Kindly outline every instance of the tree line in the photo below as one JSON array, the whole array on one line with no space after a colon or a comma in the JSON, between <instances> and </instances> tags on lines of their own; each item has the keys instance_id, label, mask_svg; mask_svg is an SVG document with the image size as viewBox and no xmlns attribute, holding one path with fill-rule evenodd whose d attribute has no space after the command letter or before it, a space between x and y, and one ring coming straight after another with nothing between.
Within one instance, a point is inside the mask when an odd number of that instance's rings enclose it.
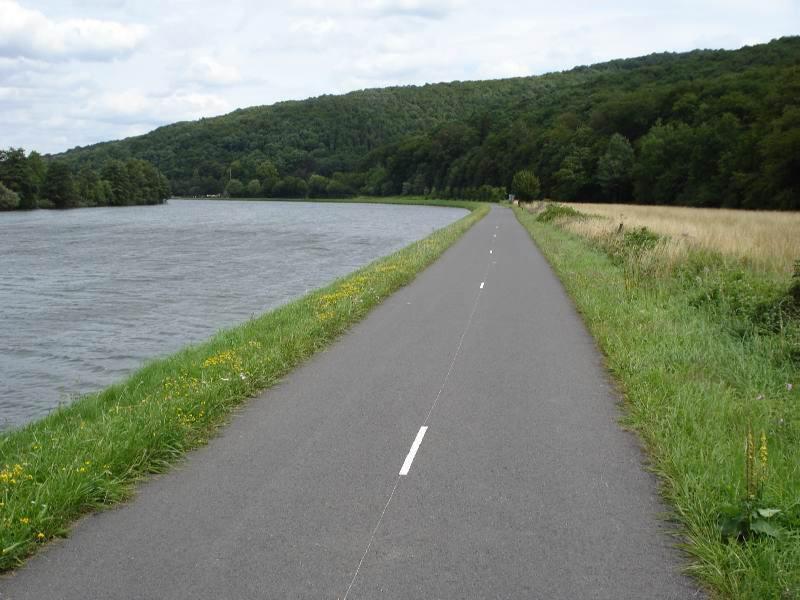
<instances>
[{"instance_id":1,"label":"tree line","mask_svg":"<svg viewBox=\"0 0 800 600\"><path fill-rule=\"evenodd\" d=\"M666 53L609 62L536 77L387 88L244 109L223 116L162 127L146 135L72 150L58 157L75 168L99 169L110 160L137 158L150 161L168 176L174 193L187 196L226 195L233 197L338 197L362 194L371 195L426 194L452 198L497 199L514 190L513 177L524 170L538 180L538 195L561 200L627 202L772 209L800 209L800 37L788 37L734 51L701 50L685 53Z\"/></svg>"},{"instance_id":2,"label":"tree line","mask_svg":"<svg viewBox=\"0 0 800 600\"><path fill-rule=\"evenodd\" d=\"M99 206L116 206L163 203L170 195L169 181L156 167L144 160L132 158L125 160L110 159L98 171L85 165L77 169L64 161L58 160L47 161L35 150L27 154L23 148L11 148L0 151L0 210L20 210L40 208L69 208Z\"/></svg>"}]
</instances>

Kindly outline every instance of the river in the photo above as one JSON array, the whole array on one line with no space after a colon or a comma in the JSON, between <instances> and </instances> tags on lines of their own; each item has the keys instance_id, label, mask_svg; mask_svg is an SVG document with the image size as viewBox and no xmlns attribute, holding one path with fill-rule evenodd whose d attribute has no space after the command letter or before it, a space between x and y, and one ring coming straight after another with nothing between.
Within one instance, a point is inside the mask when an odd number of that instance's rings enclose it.
<instances>
[{"instance_id":1,"label":"river","mask_svg":"<svg viewBox=\"0 0 800 600\"><path fill-rule=\"evenodd\" d=\"M77 395L101 389L130 373L148 359L172 353L188 343L199 342L219 330L285 303L429 234L467 214L463 209L419 206L286 202L171 200L164 205L154 206L0 213L0 428L14 427L44 415Z\"/></svg>"}]
</instances>

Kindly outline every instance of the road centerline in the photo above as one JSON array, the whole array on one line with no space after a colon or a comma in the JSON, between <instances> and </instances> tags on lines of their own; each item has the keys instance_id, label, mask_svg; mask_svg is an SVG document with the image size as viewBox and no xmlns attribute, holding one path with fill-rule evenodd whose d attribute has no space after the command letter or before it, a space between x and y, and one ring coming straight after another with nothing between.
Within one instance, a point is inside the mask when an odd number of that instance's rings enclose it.
<instances>
[{"instance_id":1,"label":"road centerline","mask_svg":"<svg viewBox=\"0 0 800 600\"><path fill-rule=\"evenodd\" d=\"M423 439L428 428L429 427L423 425L420 428L400 470L399 475L401 476L405 476L409 473L411 466Z\"/></svg>"},{"instance_id":2,"label":"road centerline","mask_svg":"<svg viewBox=\"0 0 800 600\"><path fill-rule=\"evenodd\" d=\"M443 381L409 452L404 462L400 472L395 479L395 483L371 534L369 540L342 599L346 600L358 577L361 568L384 518L390 504L398 488L400 481L408 472L425 434L428 428L427 424L430 419L447 384L463 346L464 339L471 325L476 312L481 294L479 293L475 295L471 310ZM487 263L484 273L484 279L488 274L490 269L495 260L491 264ZM482 289L484 281L481 285Z\"/></svg>"}]
</instances>

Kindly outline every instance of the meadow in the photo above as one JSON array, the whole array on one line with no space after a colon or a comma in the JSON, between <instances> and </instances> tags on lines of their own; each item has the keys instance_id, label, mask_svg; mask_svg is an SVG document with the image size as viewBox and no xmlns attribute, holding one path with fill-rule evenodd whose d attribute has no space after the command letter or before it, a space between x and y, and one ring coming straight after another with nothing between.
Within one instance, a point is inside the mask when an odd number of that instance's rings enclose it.
<instances>
[{"instance_id":1,"label":"meadow","mask_svg":"<svg viewBox=\"0 0 800 600\"><path fill-rule=\"evenodd\" d=\"M267 388L313 354L326 346L395 290L408 283L490 210L487 204L449 201L446 205L467 208L471 213L454 223L319 290L233 328L225 330L202 344L191 346L167 358L151 362L125 380L98 393L86 396L21 429L0 434L0 571L14 568L50 539L66 535L69 525L82 514L117 503L130 495L136 482L152 473L163 472L192 449L203 444L223 425L238 405Z\"/></svg>"},{"instance_id":2,"label":"meadow","mask_svg":"<svg viewBox=\"0 0 800 600\"><path fill-rule=\"evenodd\" d=\"M684 257L692 249L704 249L737 259L740 263L756 270L772 272L776 274L791 275L796 261L800 258L800 212L746 211L729 209L631 205L627 204L592 204L564 203L585 214L600 216L604 219L592 219L569 223L569 228L580 235L595 238L603 237L623 224L624 228L645 227L655 233L666 237L666 243L678 257Z\"/></svg>"},{"instance_id":3,"label":"meadow","mask_svg":"<svg viewBox=\"0 0 800 600\"><path fill-rule=\"evenodd\" d=\"M783 600L800 597L800 310L800 274L795 269L798 214L698 210L694 209L538 203L514 211L561 278L606 358L607 364L624 397L623 424L638 433L648 453L649 467L659 476L661 491L671 510L669 518L680 524L677 541L690 556L689 571L706 584L714 597ZM607 217L587 215L606 212Z\"/></svg>"}]
</instances>

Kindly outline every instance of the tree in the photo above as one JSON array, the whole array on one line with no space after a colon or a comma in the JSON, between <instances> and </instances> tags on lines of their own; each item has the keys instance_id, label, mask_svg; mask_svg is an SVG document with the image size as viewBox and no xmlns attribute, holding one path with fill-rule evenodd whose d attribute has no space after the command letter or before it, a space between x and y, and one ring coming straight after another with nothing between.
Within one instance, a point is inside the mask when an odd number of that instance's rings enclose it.
<instances>
[{"instance_id":1,"label":"tree","mask_svg":"<svg viewBox=\"0 0 800 600\"><path fill-rule=\"evenodd\" d=\"M600 159L598 163L597 176L598 181L607 199L618 201L622 199L629 199L631 188L631 179L635 160L633 148L628 139L619 133L615 133L610 138L606 152Z\"/></svg>"},{"instance_id":2,"label":"tree","mask_svg":"<svg viewBox=\"0 0 800 600\"><path fill-rule=\"evenodd\" d=\"M273 190L273 196L280 198L301 198L305 197L308 191L308 185L304 180L298 177L288 176L279 181L275 186Z\"/></svg>"},{"instance_id":3,"label":"tree","mask_svg":"<svg viewBox=\"0 0 800 600\"><path fill-rule=\"evenodd\" d=\"M77 206L78 202L78 196L72 173L68 165L63 162L57 161L51 163L48 168L45 179L43 192L46 199L53 203L56 208L71 208Z\"/></svg>"},{"instance_id":4,"label":"tree","mask_svg":"<svg viewBox=\"0 0 800 600\"><path fill-rule=\"evenodd\" d=\"M0 210L14 210L19 208L20 200L19 195L15 192L11 190L1 183L0 184Z\"/></svg>"},{"instance_id":5,"label":"tree","mask_svg":"<svg viewBox=\"0 0 800 600\"><path fill-rule=\"evenodd\" d=\"M273 163L269 160L262 160L257 166L255 172L257 178L262 182L262 190L266 191L265 196L269 194L279 179L279 172Z\"/></svg>"},{"instance_id":6,"label":"tree","mask_svg":"<svg viewBox=\"0 0 800 600\"><path fill-rule=\"evenodd\" d=\"M513 193L521 200L528 201L536 199L540 196L541 186L539 179L531 170L521 170L514 175L511 188Z\"/></svg>"},{"instance_id":7,"label":"tree","mask_svg":"<svg viewBox=\"0 0 800 600\"><path fill-rule=\"evenodd\" d=\"M634 169L635 198L639 203L656 204L673 204L682 193L689 179L693 149L695 145L694 133L691 127L681 122L665 124L657 122L646 135L641 138L639 157Z\"/></svg>"},{"instance_id":8,"label":"tree","mask_svg":"<svg viewBox=\"0 0 800 600\"><path fill-rule=\"evenodd\" d=\"M109 199L109 205L120 206L128 205L133 203L133 198L131 192L131 184L128 170L123 162L119 160L110 160L104 166L101 173L102 179L106 180L109 184L111 193Z\"/></svg>"},{"instance_id":9,"label":"tree","mask_svg":"<svg viewBox=\"0 0 800 600\"><path fill-rule=\"evenodd\" d=\"M314 174L309 178L308 185L308 193L310 198L321 198L327 196L328 190L328 186L331 182L328 178L318 174Z\"/></svg>"},{"instance_id":10,"label":"tree","mask_svg":"<svg viewBox=\"0 0 800 600\"><path fill-rule=\"evenodd\" d=\"M260 181L257 179L253 179L248 182L246 190L247 192L247 196L252 198L256 198L260 196L262 188Z\"/></svg>"},{"instance_id":11,"label":"tree","mask_svg":"<svg viewBox=\"0 0 800 600\"><path fill-rule=\"evenodd\" d=\"M31 164L22 148L10 148L6 150L0 150L0 179L6 187L17 193L20 199L20 209L36 209L38 193L37 178L31 167Z\"/></svg>"},{"instance_id":12,"label":"tree","mask_svg":"<svg viewBox=\"0 0 800 600\"><path fill-rule=\"evenodd\" d=\"M233 178L229 182L226 188L226 194L231 197L240 197L243 195L245 188L244 184L238 179Z\"/></svg>"},{"instance_id":13,"label":"tree","mask_svg":"<svg viewBox=\"0 0 800 600\"><path fill-rule=\"evenodd\" d=\"M339 198L345 198L353 195L353 189L341 178L334 177L330 180L326 189L326 193L328 197Z\"/></svg>"},{"instance_id":14,"label":"tree","mask_svg":"<svg viewBox=\"0 0 800 600\"><path fill-rule=\"evenodd\" d=\"M88 206L97 206L105 204L104 199L100 197L101 193L100 180L97 173L93 170L87 167L83 167L79 172L77 178L76 187L80 202Z\"/></svg>"},{"instance_id":15,"label":"tree","mask_svg":"<svg viewBox=\"0 0 800 600\"><path fill-rule=\"evenodd\" d=\"M775 198L774 204L777 208L793 210L800 208L800 108L786 106L782 116L773 123L771 130L762 142L762 147L765 158L765 170L769 180L771 191Z\"/></svg>"}]
</instances>

